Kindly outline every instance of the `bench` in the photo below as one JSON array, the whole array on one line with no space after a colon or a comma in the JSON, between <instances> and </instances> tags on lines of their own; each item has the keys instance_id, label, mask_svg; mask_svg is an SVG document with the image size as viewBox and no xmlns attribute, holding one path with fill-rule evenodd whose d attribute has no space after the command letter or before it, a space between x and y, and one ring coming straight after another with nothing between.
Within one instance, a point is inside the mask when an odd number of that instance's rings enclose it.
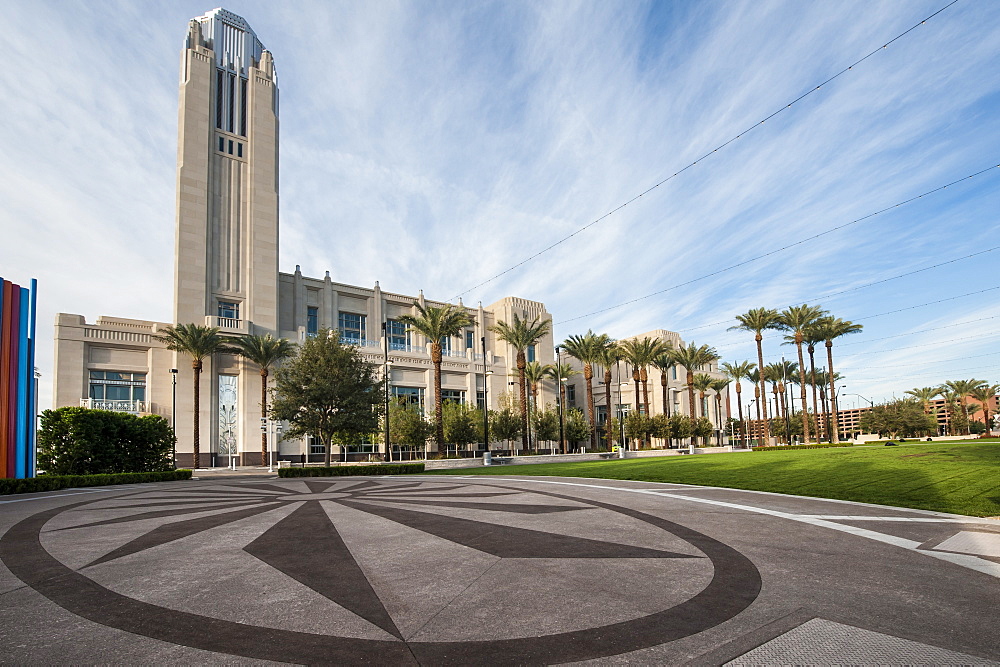
<instances>
[{"instance_id":1,"label":"bench","mask_svg":"<svg viewBox=\"0 0 1000 667\"><path fill-rule=\"evenodd\" d=\"M618 458L619 456L618 452L606 452L604 453L599 453L600 458L605 459Z\"/></svg>"},{"instance_id":2,"label":"bench","mask_svg":"<svg viewBox=\"0 0 1000 667\"><path fill-rule=\"evenodd\" d=\"M501 465L504 464L508 464L512 463L512 457L499 457L493 456L495 457L491 457L491 464Z\"/></svg>"}]
</instances>

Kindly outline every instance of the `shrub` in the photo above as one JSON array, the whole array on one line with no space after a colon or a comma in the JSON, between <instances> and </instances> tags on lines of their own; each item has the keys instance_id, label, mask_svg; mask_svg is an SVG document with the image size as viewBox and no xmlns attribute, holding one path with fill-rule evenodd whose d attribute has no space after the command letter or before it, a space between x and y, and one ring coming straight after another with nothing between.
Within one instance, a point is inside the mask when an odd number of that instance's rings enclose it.
<instances>
[{"instance_id":1,"label":"shrub","mask_svg":"<svg viewBox=\"0 0 1000 667\"><path fill-rule=\"evenodd\" d=\"M169 471L173 466L171 457L174 435L166 419L159 416L140 416L124 413L73 407L43 411L38 436L38 467L50 475L83 475Z\"/></svg>"},{"instance_id":2,"label":"shrub","mask_svg":"<svg viewBox=\"0 0 1000 667\"><path fill-rule=\"evenodd\" d=\"M350 466L291 468L282 468L278 470L278 475L283 478L300 477L319 477L342 476L371 475L395 475L420 473L424 471L424 463L417 464L394 464Z\"/></svg>"},{"instance_id":3,"label":"shrub","mask_svg":"<svg viewBox=\"0 0 1000 667\"><path fill-rule=\"evenodd\" d=\"M793 445L784 445L764 447L757 447L752 449L756 452L789 450L812 449L844 447L850 447L854 446L853 443L825 443L823 444Z\"/></svg>"},{"instance_id":4,"label":"shrub","mask_svg":"<svg viewBox=\"0 0 1000 667\"><path fill-rule=\"evenodd\" d=\"M71 488L182 480L190 479L193 471L185 469L174 470L158 472L126 473L83 475L42 475L38 477L23 479L0 479L0 494L11 494L40 492Z\"/></svg>"}]
</instances>

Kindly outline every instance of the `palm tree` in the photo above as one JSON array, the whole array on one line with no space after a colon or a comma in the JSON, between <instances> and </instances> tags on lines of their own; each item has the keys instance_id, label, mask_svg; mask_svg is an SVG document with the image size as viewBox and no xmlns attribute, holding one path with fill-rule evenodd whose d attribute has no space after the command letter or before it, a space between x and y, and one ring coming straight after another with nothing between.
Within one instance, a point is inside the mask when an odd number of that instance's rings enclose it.
<instances>
[{"instance_id":1,"label":"palm tree","mask_svg":"<svg viewBox=\"0 0 1000 667\"><path fill-rule=\"evenodd\" d=\"M611 388L612 376L611 367L617 363L621 357L621 351L617 343L609 341L608 345L602 349L600 356L597 362L604 367L603 383L605 387L605 404L606 424L608 424L614 415L612 411L611 392ZM606 427L606 438L608 451L612 451L612 446L613 438L610 429Z\"/></svg>"},{"instance_id":2,"label":"palm tree","mask_svg":"<svg viewBox=\"0 0 1000 667\"><path fill-rule=\"evenodd\" d=\"M721 434L725 430L722 420L721 399L722 401L721 393L726 390L731 381L729 378L718 378L712 380L711 388L714 392L717 405L717 415L719 423L718 426L720 432L720 436L717 442L718 445L721 445Z\"/></svg>"},{"instance_id":3,"label":"palm tree","mask_svg":"<svg viewBox=\"0 0 1000 667\"><path fill-rule=\"evenodd\" d=\"M807 401L805 368L802 345L805 339L806 331L813 327L820 318L828 313L820 307L804 304L789 307L780 313L780 327L790 333L785 339L796 345L798 357L800 394L802 409L802 417L804 442L809 443L811 439ZM813 335L819 335L814 330Z\"/></svg>"},{"instance_id":4,"label":"palm tree","mask_svg":"<svg viewBox=\"0 0 1000 667\"><path fill-rule=\"evenodd\" d=\"M735 382L735 389L737 394L738 410L738 417L740 425L740 431L741 439L745 440L746 434L743 416L741 394L741 385L740 381L744 379L750 379L750 374L756 367L755 363L748 361L743 361L738 363L732 364L728 362L723 363L720 367L723 373L731 380Z\"/></svg>"},{"instance_id":5,"label":"palm tree","mask_svg":"<svg viewBox=\"0 0 1000 667\"><path fill-rule=\"evenodd\" d=\"M719 355L714 348L707 345L698 346L692 341L688 346L675 349L670 353L676 364L682 366L686 369L686 382L688 393L690 409L690 415L692 419L696 418L695 409L694 384L695 370L718 359Z\"/></svg>"},{"instance_id":6,"label":"palm tree","mask_svg":"<svg viewBox=\"0 0 1000 667\"><path fill-rule=\"evenodd\" d=\"M755 338L758 354L758 368L763 370L764 366L762 347L762 331L771 330L778 328L779 320L778 310L763 308L754 308L741 315L737 315L736 318L739 324L727 330L736 330L751 331L755 333ZM769 427L765 400L765 405L760 406L762 410L763 439L766 445L769 441ZM759 389L762 396L766 396L766 388L764 384L764 372L759 374Z\"/></svg>"},{"instance_id":7,"label":"palm tree","mask_svg":"<svg viewBox=\"0 0 1000 667\"><path fill-rule=\"evenodd\" d=\"M271 367L294 354L295 346L285 338L275 338L269 334L263 335L252 335L244 336L236 340L235 345L237 353L242 357L259 366L262 381L261 394L262 419L267 417L267 390L269 371ZM268 454L267 431L262 429L262 453L261 460L263 465L267 465Z\"/></svg>"},{"instance_id":8,"label":"palm tree","mask_svg":"<svg viewBox=\"0 0 1000 667\"><path fill-rule=\"evenodd\" d=\"M832 351L833 341L837 338L862 331L864 326L832 316L826 316L814 324L818 335L824 339L828 357L828 372L830 382L829 386L832 411L832 442L839 442L839 432L836 393L834 382L837 376L834 370Z\"/></svg>"},{"instance_id":9,"label":"palm tree","mask_svg":"<svg viewBox=\"0 0 1000 667\"><path fill-rule=\"evenodd\" d=\"M919 402L922 406L924 414L929 415L932 401L941 394L941 387L925 387L923 388L915 388L904 392L905 395L908 395Z\"/></svg>"},{"instance_id":10,"label":"palm tree","mask_svg":"<svg viewBox=\"0 0 1000 667\"><path fill-rule=\"evenodd\" d=\"M543 366L540 362L537 361L527 362L525 369L525 379L528 384L528 388L530 393L533 411L537 411L538 405L537 400L539 387L539 383L548 376L546 370L547 366Z\"/></svg>"},{"instance_id":11,"label":"palm tree","mask_svg":"<svg viewBox=\"0 0 1000 667\"><path fill-rule=\"evenodd\" d=\"M816 345L825 342L820 332L817 328L815 322L808 327L804 333L804 342L806 343L810 364L810 379L809 383L812 387L813 411L817 418L817 430L820 430L819 411L817 396L818 385L814 354ZM817 440L821 437L817 433Z\"/></svg>"},{"instance_id":12,"label":"palm tree","mask_svg":"<svg viewBox=\"0 0 1000 667\"><path fill-rule=\"evenodd\" d=\"M574 369L568 363L562 362L558 364L549 364L544 367L546 375L555 380L558 388L562 413L566 413L565 381L580 372ZM563 453L566 454L565 441L564 439L559 443Z\"/></svg>"},{"instance_id":13,"label":"palm tree","mask_svg":"<svg viewBox=\"0 0 1000 667\"><path fill-rule=\"evenodd\" d=\"M489 329L496 334L498 339L506 342L516 350L516 365L519 377L520 404L522 424L522 447L526 452L528 447L527 436L528 426L525 378L526 358L526 350L550 332L552 320L541 321L537 315L530 323L525 316L524 320L514 312L512 323L499 321Z\"/></svg>"},{"instance_id":14,"label":"palm tree","mask_svg":"<svg viewBox=\"0 0 1000 667\"><path fill-rule=\"evenodd\" d=\"M649 415L649 404L647 367L653 364L654 360L666 351L669 346L663 340L645 337L641 339L630 339L620 343L624 356L633 366L633 378L636 382L636 398L638 404L638 383L642 382L644 414Z\"/></svg>"},{"instance_id":15,"label":"palm tree","mask_svg":"<svg viewBox=\"0 0 1000 667\"><path fill-rule=\"evenodd\" d=\"M1000 385L992 385L985 383L972 391L970 395L980 402L986 428L985 435L990 436L992 431L990 417L990 402L1000 390Z\"/></svg>"},{"instance_id":16,"label":"palm tree","mask_svg":"<svg viewBox=\"0 0 1000 667\"><path fill-rule=\"evenodd\" d=\"M440 307L421 305L419 301L414 301L413 305L418 311L418 315L405 314L399 317L398 321L411 327L427 338L431 343L431 359L434 370L435 432L438 452L444 454L444 440L441 390L442 340L446 337L458 335L462 329L473 324L473 319L464 309L460 310L450 303ZM522 402L525 397L522 391Z\"/></svg>"},{"instance_id":17,"label":"palm tree","mask_svg":"<svg viewBox=\"0 0 1000 667\"><path fill-rule=\"evenodd\" d=\"M755 397L754 402L756 406L756 421L758 428L763 428L761 397L762 399L761 387L763 383L762 379L764 375L756 365L747 375L747 379L754 384L754 391ZM765 395L764 401L766 401L766 393Z\"/></svg>"},{"instance_id":18,"label":"palm tree","mask_svg":"<svg viewBox=\"0 0 1000 667\"><path fill-rule=\"evenodd\" d=\"M594 334L592 330L588 330L583 336L573 335L567 338L562 345L568 354L583 363L583 376L585 381L588 413L591 431L590 436L590 443L591 449L596 449L597 437L592 385L593 375L593 364L599 362L603 351L611 342L611 338L606 334Z\"/></svg>"},{"instance_id":19,"label":"palm tree","mask_svg":"<svg viewBox=\"0 0 1000 667\"><path fill-rule=\"evenodd\" d=\"M161 334L153 334L154 339L165 344L167 349L187 354L192 357L193 380L193 469L200 469L200 377L204 359L216 353L233 351L224 338L219 335L219 328L193 324L179 324L166 327Z\"/></svg>"},{"instance_id":20,"label":"palm tree","mask_svg":"<svg viewBox=\"0 0 1000 667\"><path fill-rule=\"evenodd\" d=\"M958 407L964 411L965 398L981 387L987 384L986 381L980 380L971 379L967 380L960 380L948 381L944 383L943 387L948 389L954 396ZM966 415L965 423L967 435L970 431L968 424L968 420Z\"/></svg>"},{"instance_id":21,"label":"palm tree","mask_svg":"<svg viewBox=\"0 0 1000 667\"><path fill-rule=\"evenodd\" d=\"M784 393L784 387L783 383L784 375L784 367L778 363L773 363L764 366L764 377L765 381L771 382L775 404L774 405L775 413L774 418L787 422L787 415L783 399ZM775 434L776 439L780 442L787 440L787 428L784 440L780 433Z\"/></svg>"}]
</instances>

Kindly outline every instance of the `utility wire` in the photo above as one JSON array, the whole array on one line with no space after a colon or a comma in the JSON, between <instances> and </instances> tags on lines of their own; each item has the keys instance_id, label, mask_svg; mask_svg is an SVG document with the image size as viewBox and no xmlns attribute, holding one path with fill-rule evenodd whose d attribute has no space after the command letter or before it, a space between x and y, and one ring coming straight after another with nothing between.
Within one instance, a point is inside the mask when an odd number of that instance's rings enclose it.
<instances>
[{"instance_id":1,"label":"utility wire","mask_svg":"<svg viewBox=\"0 0 1000 667\"><path fill-rule=\"evenodd\" d=\"M911 331L899 334L861 341L857 341L846 343L842 343L837 347L841 348L852 345L868 344L879 341L933 331L955 327L983 321L997 319L1000 315L983 318L936 327Z\"/></svg>"},{"instance_id":2,"label":"utility wire","mask_svg":"<svg viewBox=\"0 0 1000 667\"><path fill-rule=\"evenodd\" d=\"M956 361L963 361L967 359L972 359L993 356L1000 354L1000 350L996 351L977 355L971 355L946 359L930 361L926 361L904 364L895 364L887 366L872 366L866 365L864 369L870 369L893 368L901 367L924 366L942 363L948 363Z\"/></svg>"},{"instance_id":3,"label":"utility wire","mask_svg":"<svg viewBox=\"0 0 1000 667\"><path fill-rule=\"evenodd\" d=\"M831 228L819 233L718 270L631 300L558 322L557 324L563 324L627 306L644 300L721 274L757 261L830 234L910 203L959 183L976 177L995 169L1000 168L1000 164L996 164L908 199L853 220Z\"/></svg>"},{"instance_id":4,"label":"utility wire","mask_svg":"<svg viewBox=\"0 0 1000 667\"><path fill-rule=\"evenodd\" d=\"M1000 245L995 247L969 254L950 260L919 269L894 276L818 297L805 300L806 301L820 301L847 293L890 281L957 262L1000 249ZM731 319L722 321L676 330L677 334L731 323Z\"/></svg>"},{"instance_id":5,"label":"utility wire","mask_svg":"<svg viewBox=\"0 0 1000 667\"><path fill-rule=\"evenodd\" d=\"M785 105L700 157L671 175L665 178L608 212L561 239L488 279L454 296L449 300L454 300L503 276L544 254L613 215L615 213L683 173L758 127L817 91L823 86L835 80L881 51L958 2L958 0L952 1L874 50L845 68L836 73Z\"/></svg>"}]
</instances>

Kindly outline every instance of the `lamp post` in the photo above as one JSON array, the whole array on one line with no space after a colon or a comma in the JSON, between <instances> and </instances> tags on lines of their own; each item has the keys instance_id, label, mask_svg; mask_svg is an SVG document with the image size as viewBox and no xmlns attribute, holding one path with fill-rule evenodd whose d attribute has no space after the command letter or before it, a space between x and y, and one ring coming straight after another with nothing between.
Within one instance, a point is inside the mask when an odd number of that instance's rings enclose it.
<instances>
[{"instance_id":1,"label":"lamp post","mask_svg":"<svg viewBox=\"0 0 1000 667\"><path fill-rule=\"evenodd\" d=\"M563 400L562 395L561 360L561 351L560 346L555 346L556 357L557 403L559 423L560 450L562 454L567 454L564 439Z\"/></svg>"},{"instance_id":2,"label":"lamp post","mask_svg":"<svg viewBox=\"0 0 1000 667\"><path fill-rule=\"evenodd\" d=\"M489 430L488 407L488 389L489 375L492 375L492 370L488 369L487 365L486 348L486 338L485 335L481 337L481 345L483 361L484 375L484 392L483 415L484 452L489 452Z\"/></svg>"},{"instance_id":3,"label":"lamp post","mask_svg":"<svg viewBox=\"0 0 1000 667\"><path fill-rule=\"evenodd\" d=\"M384 431L385 453L383 460L391 462L391 452L389 423L390 385L389 339L387 321L382 321L382 328L384 347L384 362L383 366L385 383L384 396L384 405L385 413L384 420L385 426Z\"/></svg>"},{"instance_id":4,"label":"lamp post","mask_svg":"<svg viewBox=\"0 0 1000 667\"><path fill-rule=\"evenodd\" d=\"M170 370L172 381L172 395L171 418L171 426L173 433L173 439L172 456L174 469L177 469L176 448L176 390L178 369L172 367Z\"/></svg>"},{"instance_id":5,"label":"lamp post","mask_svg":"<svg viewBox=\"0 0 1000 667\"><path fill-rule=\"evenodd\" d=\"M751 440L750 434L749 432L748 423L752 421L750 418L750 414L752 414L751 408L753 407L757 400L756 398L750 400L750 402L747 407L747 420L746 418L747 425L743 428L744 436L744 447L748 449L751 448L749 444ZM757 428L761 425L757 424Z\"/></svg>"}]
</instances>

